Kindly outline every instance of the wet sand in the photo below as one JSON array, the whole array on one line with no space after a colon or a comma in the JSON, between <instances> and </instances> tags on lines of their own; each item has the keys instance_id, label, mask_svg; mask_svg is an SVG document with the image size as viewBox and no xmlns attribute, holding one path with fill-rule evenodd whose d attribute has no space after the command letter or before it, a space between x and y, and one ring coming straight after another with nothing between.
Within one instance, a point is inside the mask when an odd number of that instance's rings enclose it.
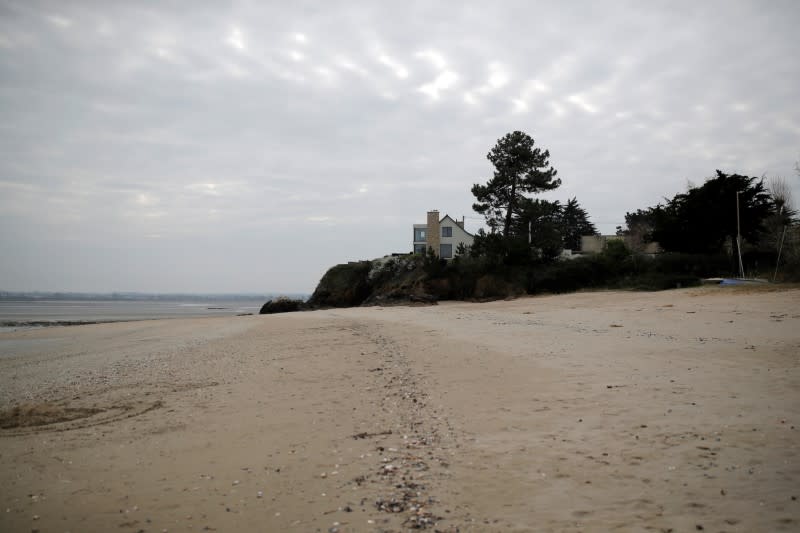
<instances>
[{"instance_id":1,"label":"wet sand","mask_svg":"<svg viewBox=\"0 0 800 533\"><path fill-rule=\"evenodd\" d=\"M0 464L0 531L399 531L414 528L447 531L796 531L800 526L800 290L758 291L714 287L653 293L597 292L479 304L447 303L429 307L360 308L265 316L163 320L64 327L0 333Z\"/></svg>"}]
</instances>

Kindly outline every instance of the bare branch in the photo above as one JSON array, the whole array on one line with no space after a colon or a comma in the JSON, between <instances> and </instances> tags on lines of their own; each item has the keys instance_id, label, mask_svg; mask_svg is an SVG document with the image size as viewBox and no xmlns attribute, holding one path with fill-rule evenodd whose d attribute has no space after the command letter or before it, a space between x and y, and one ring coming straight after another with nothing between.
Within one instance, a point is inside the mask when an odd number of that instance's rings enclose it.
<instances>
[{"instance_id":1,"label":"bare branch","mask_svg":"<svg viewBox=\"0 0 800 533\"><path fill-rule=\"evenodd\" d=\"M768 179L768 189L776 206L782 207L787 210L793 210L794 207L792 197L791 188L788 182L785 178L778 176Z\"/></svg>"}]
</instances>

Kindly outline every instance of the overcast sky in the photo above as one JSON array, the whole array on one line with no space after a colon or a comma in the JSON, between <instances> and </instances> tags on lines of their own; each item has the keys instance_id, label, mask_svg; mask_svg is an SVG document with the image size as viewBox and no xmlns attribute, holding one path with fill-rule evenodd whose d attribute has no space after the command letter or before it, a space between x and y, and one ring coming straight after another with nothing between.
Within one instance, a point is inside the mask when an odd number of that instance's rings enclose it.
<instances>
[{"instance_id":1,"label":"overcast sky","mask_svg":"<svg viewBox=\"0 0 800 533\"><path fill-rule=\"evenodd\" d=\"M211 1L0 2L0 290L36 290L187 292L311 292L324 271L333 264L411 250L412 223L424 223L427 209L467 218L467 230L478 230L482 221L472 210L471 184L487 181L493 171L485 156L499 137L520 129L549 151L563 185L547 199L578 198L602 233L612 233L627 211L653 205L720 171L785 177L800 200L800 180L793 168L800 154L800 1L592 1L588 2L272 1L228 2Z\"/></svg>"}]
</instances>

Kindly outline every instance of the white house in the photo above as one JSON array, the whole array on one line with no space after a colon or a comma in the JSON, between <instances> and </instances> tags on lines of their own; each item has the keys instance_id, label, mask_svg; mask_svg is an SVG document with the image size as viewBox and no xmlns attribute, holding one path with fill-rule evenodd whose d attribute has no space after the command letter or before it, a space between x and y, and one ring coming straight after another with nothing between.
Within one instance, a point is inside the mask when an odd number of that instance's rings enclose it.
<instances>
[{"instance_id":1,"label":"white house","mask_svg":"<svg viewBox=\"0 0 800 533\"><path fill-rule=\"evenodd\" d=\"M467 247L472 246L474 237L464 229L464 220L459 222L447 215L440 219L438 210L434 210L427 213L427 224L413 224L413 253L426 253L429 247L441 258L452 259L456 254L459 243Z\"/></svg>"}]
</instances>

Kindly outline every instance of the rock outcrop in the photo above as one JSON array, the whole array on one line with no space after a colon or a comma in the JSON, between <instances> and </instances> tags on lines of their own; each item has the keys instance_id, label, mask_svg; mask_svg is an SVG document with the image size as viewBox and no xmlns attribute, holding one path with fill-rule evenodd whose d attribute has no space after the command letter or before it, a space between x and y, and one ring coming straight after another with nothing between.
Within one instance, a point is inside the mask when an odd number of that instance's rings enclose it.
<instances>
[{"instance_id":1,"label":"rock outcrop","mask_svg":"<svg viewBox=\"0 0 800 533\"><path fill-rule=\"evenodd\" d=\"M370 296L371 290L369 279L369 274L372 269L372 261L361 261L337 265L329 269L323 276L308 302L308 306L313 308L326 307L351 307L360 305Z\"/></svg>"},{"instance_id":2,"label":"rock outcrop","mask_svg":"<svg viewBox=\"0 0 800 533\"><path fill-rule=\"evenodd\" d=\"M259 314L270 314L288 312L298 311L306 309L306 303L301 300L297 300L286 298L279 298L266 302L261 308Z\"/></svg>"},{"instance_id":3,"label":"rock outcrop","mask_svg":"<svg viewBox=\"0 0 800 533\"><path fill-rule=\"evenodd\" d=\"M302 310L373 305L416 304L434 305L440 300L491 300L524 294L524 286L508 281L501 276L469 271L448 265L442 260L426 256L409 254L337 265L329 269L323 276L308 302L280 300L267 302L261 310L261 314Z\"/></svg>"},{"instance_id":4,"label":"rock outcrop","mask_svg":"<svg viewBox=\"0 0 800 533\"><path fill-rule=\"evenodd\" d=\"M412 302L433 304L442 296L430 283L429 277L425 271L422 257L410 255L406 256L386 257L370 261L363 261L337 265L328 270L320 281L316 289L307 304L309 308L334 307L349 307L363 305L387 305Z\"/></svg>"}]
</instances>

